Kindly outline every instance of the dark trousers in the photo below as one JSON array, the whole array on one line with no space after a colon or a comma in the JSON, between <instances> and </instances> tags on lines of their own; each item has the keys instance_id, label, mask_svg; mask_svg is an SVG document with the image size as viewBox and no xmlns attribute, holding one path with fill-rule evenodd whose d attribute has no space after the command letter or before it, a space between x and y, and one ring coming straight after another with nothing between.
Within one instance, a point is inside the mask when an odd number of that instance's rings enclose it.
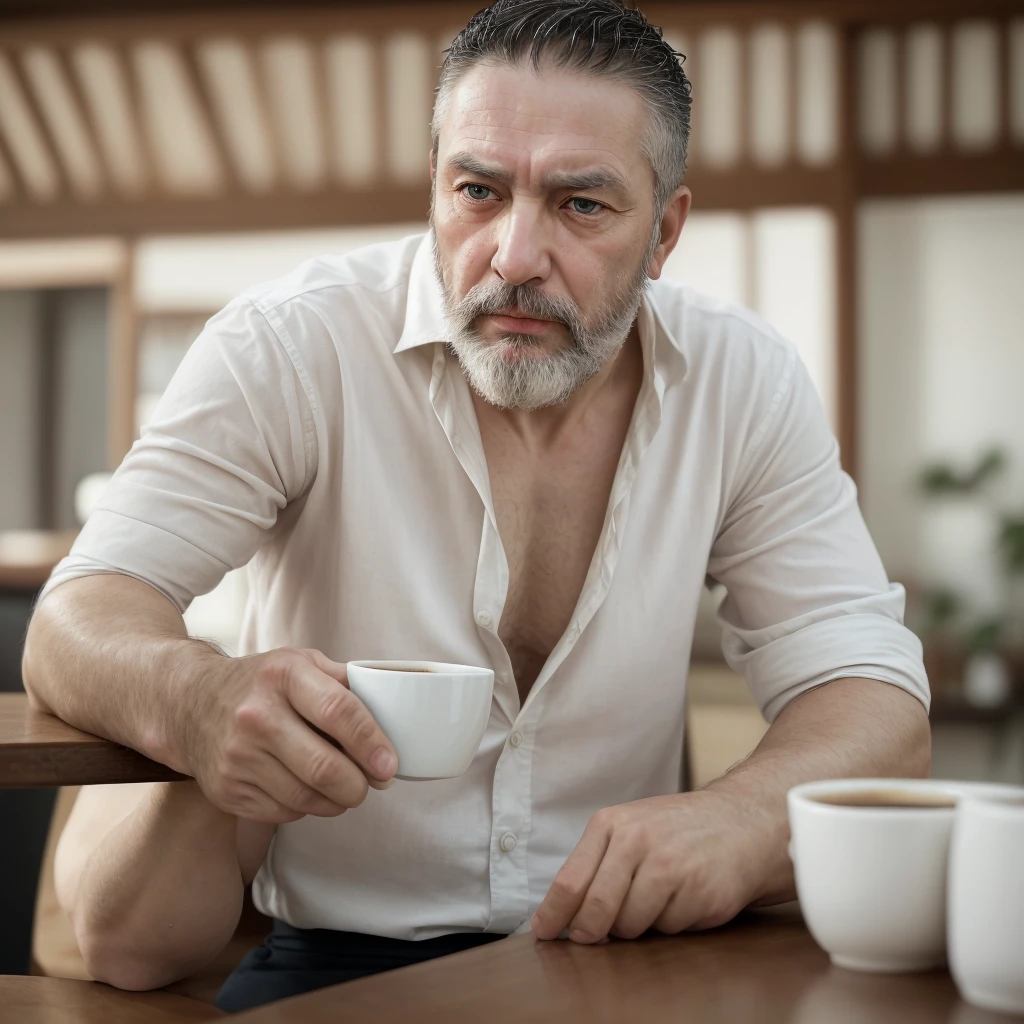
<instances>
[{"instance_id":1,"label":"dark trousers","mask_svg":"<svg viewBox=\"0 0 1024 1024\"><path fill-rule=\"evenodd\" d=\"M456 933L425 940L411 941L323 929L299 929L275 919L272 931L261 947L251 950L222 986L214 1004L223 1011L236 1012L288 997L472 948L500 939L503 935L475 933Z\"/></svg>"}]
</instances>

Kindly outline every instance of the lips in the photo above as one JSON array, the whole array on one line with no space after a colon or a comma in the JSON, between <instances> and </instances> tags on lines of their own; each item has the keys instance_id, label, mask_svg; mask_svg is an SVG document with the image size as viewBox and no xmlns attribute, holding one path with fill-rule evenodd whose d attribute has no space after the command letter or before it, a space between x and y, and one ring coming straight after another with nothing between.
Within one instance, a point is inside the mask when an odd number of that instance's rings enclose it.
<instances>
[{"instance_id":1,"label":"lips","mask_svg":"<svg viewBox=\"0 0 1024 1024\"><path fill-rule=\"evenodd\" d=\"M491 314L490 318L499 329L512 333L533 334L540 333L552 326L553 321L530 318L512 314Z\"/></svg>"}]
</instances>

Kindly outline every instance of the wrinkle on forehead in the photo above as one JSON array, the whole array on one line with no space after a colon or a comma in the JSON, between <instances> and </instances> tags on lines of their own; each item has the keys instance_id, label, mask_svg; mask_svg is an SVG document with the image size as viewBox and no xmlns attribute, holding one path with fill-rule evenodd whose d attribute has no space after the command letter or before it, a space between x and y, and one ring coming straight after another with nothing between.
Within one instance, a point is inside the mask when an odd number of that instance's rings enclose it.
<instances>
[{"instance_id":1,"label":"wrinkle on forehead","mask_svg":"<svg viewBox=\"0 0 1024 1024\"><path fill-rule=\"evenodd\" d=\"M556 69L513 68L484 64L470 69L456 85L442 131L450 145L470 141L520 150L532 135L539 141L533 153L597 153L624 169L647 161L641 156L641 133L648 117L640 96L630 87L612 80Z\"/></svg>"}]
</instances>

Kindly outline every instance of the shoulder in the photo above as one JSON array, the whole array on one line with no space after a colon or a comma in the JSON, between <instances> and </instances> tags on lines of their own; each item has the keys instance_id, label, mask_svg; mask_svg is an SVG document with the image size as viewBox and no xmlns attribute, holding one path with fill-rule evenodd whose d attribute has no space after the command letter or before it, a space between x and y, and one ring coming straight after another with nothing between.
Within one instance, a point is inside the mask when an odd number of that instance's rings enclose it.
<instances>
[{"instance_id":1,"label":"shoulder","mask_svg":"<svg viewBox=\"0 0 1024 1024\"><path fill-rule=\"evenodd\" d=\"M328 292L330 302L372 303L407 284L413 259L424 236L420 234L413 234L398 240L367 245L342 254L326 254L309 259L282 277L250 287L240 298L268 317L287 315L316 302L321 293Z\"/></svg>"},{"instance_id":2,"label":"shoulder","mask_svg":"<svg viewBox=\"0 0 1024 1024\"><path fill-rule=\"evenodd\" d=\"M745 392L771 390L791 379L801 363L795 345L755 312L736 303L706 294L671 279L662 278L651 285L651 301L663 329L671 338L683 357L687 376L691 380L722 384Z\"/></svg>"},{"instance_id":3,"label":"shoulder","mask_svg":"<svg viewBox=\"0 0 1024 1024\"><path fill-rule=\"evenodd\" d=\"M420 235L369 245L340 254L326 254L307 260L284 276L249 287L206 325L225 343L251 350L279 349L294 364L308 392L334 376L344 351L376 349L381 356L393 346L404 321L412 262L424 236Z\"/></svg>"}]
</instances>

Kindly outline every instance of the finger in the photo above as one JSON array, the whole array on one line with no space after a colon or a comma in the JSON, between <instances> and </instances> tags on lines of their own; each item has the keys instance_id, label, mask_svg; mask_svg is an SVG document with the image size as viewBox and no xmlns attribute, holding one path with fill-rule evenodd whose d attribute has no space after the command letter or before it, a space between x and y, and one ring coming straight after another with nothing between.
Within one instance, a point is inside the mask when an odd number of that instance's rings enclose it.
<instances>
[{"instance_id":1,"label":"finger","mask_svg":"<svg viewBox=\"0 0 1024 1024\"><path fill-rule=\"evenodd\" d=\"M246 781L260 789L275 802L290 810L303 815L309 814L324 817L336 817L351 805L332 800L313 787L307 784L275 756L268 752L263 752L253 763L250 776Z\"/></svg>"},{"instance_id":2,"label":"finger","mask_svg":"<svg viewBox=\"0 0 1024 1024\"><path fill-rule=\"evenodd\" d=\"M666 934L675 934L684 930L693 931L720 927L733 919L742 908L742 904L736 905L720 899L712 899L681 889L676 891L663 912L654 923L655 929Z\"/></svg>"},{"instance_id":3,"label":"finger","mask_svg":"<svg viewBox=\"0 0 1024 1024\"><path fill-rule=\"evenodd\" d=\"M591 819L580 841L556 875L548 892L531 920L531 928L539 939L555 939L560 935L577 913L596 874L609 842L610 828Z\"/></svg>"},{"instance_id":4,"label":"finger","mask_svg":"<svg viewBox=\"0 0 1024 1024\"><path fill-rule=\"evenodd\" d=\"M362 804L367 792L367 777L345 752L320 736L292 711L288 708L275 718L274 726L268 737L269 752L302 784L340 808L351 808Z\"/></svg>"},{"instance_id":5,"label":"finger","mask_svg":"<svg viewBox=\"0 0 1024 1024\"><path fill-rule=\"evenodd\" d=\"M677 890L669 900L665 908L655 921L652 927L665 934L675 934L693 927L695 923L694 902L691 894L686 893L682 890Z\"/></svg>"},{"instance_id":6,"label":"finger","mask_svg":"<svg viewBox=\"0 0 1024 1024\"><path fill-rule=\"evenodd\" d=\"M347 673L347 664L335 662L320 651L315 649L305 649L304 653L308 655L318 669L337 681L348 686Z\"/></svg>"},{"instance_id":7,"label":"finger","mask_svg":"<svg viewBox=\"0 0 1024 1024\"><path fill-rule=\"evenodd\" d=\"M326 742L330 743L336 751L342 751L341 743L330 734L302 718L298 718L304 727L313 731ZM365 772L361 774L367 781L373 790L389 790L396 780L389 778L385 783ZM354 766L362 771L358 765Z\"/></svg>"},{"instance_id":8,"label":"finger","mask_svg":"<svg viewBox=\"0 0 1024 1024\"><path fill-rule=\"evenodd\" d=\"M577 943L594 943L606 938L615 922L632 883L636 866L635 854L631 853L626 846L611 841L578 911L569 924L568 938Z\"/></svg>"},{"instance_id":9,"label":"finger","mask_svg":"<svg viewBox=\"0 0 1024 1024\"><path fill-rule=\"evenodd\" d=\"M286 693L291 704L302 717L338 741L347 755L368 774L381 781L391 778L397 769L397 757L391 744L364 704L346 687L313 666L298 665L289 673Z\"/></svg>"},{"instance_id":10,"label":"finger","mask_svg":"<svg viewBox=\"0 0 1024 1024\"><path fill-rule=\"evenodd\" d=\"M247 783L239 783L233 789L234 791L226 809L240 819L257 822L279 824L290 823L301 819L304 815L279 803L257 786Z\"/></svg>"},{"instance_id":11,"label":"finger","mask_svg":"<svg viewBox=\"0 0 1024 1024\"><path fill-rule=\"evenodd\" d=\"M676 881L670 874L652 868L649 861L644 861L638 868L629 890L620 908L611 930L614 935L628 939L636 938L648 930L665 910L676 891Z\"/></svg>"}]
</instances>

